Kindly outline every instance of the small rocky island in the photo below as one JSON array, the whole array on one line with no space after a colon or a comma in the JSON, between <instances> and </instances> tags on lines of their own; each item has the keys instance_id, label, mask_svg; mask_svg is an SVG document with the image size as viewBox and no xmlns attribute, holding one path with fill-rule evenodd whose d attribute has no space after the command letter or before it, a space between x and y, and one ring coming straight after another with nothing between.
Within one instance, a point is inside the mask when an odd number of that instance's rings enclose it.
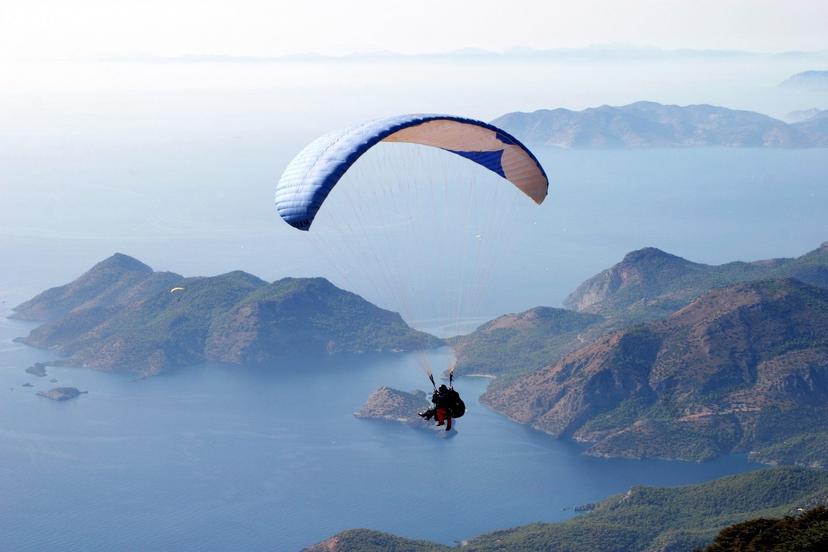
<instances>
[{"instance_id":1,"label":"small rocky island","mask_svg":"<svg viewBox=\"0 0 828 552\"><path fill-rule=\"evenodd\" d=\"M406 392L384 386L379 388L370 395L359 411L354 414L357 418L388 421L400 423L418 429L431 429L443 432L443 428L418 416L418 412L429 407L430 403L426 393L420 390Z\"/></svg>"},{"instance_id":2,"label":"small rocky island","mask_svg":"<svg viewBox=\"0 0 828 552\"><path fill-rule=\"evenodd\" d=\"M38 377L45 377L47 374L46 368L46 364L41 362L37 362L26 369L25 372L34 375Z\"/></svg>"},{"instance_id":3,"label":"small rocky island","mask_svg":"<svg viewBox=\"0 0 828 552\"><path fill-rule=\"evenodd\" d=\"M56 401L66 401L78 397L79 395L87 393L86 391L81 391L73 387L57 387L45 392L43 391L37 393L37 395Z\"/></svg>"}]
</instances>

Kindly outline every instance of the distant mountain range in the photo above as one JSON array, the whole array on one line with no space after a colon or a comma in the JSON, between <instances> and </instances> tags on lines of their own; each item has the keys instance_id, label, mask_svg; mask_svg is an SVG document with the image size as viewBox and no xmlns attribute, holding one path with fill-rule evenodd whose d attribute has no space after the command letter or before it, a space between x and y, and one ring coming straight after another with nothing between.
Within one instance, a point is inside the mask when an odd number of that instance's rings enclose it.
<instances>
[{"instance_id":1,"label":"distant mountain range","mask_svg":"<svg viewBox=\"0 0 828 552\"><path fill-rule=\"evenodd\" d=\"M780 86L790 88L795 88L817 90L828 90L828 70L812 70L801 72L794 75L782 82Z\"/></svg>"},{"instance_id":2,"label":"distant mountain range","mask_svg":"<svg viewBox=\"0 0 828 552\"><path fill-rule=\"evenodd\" d=\"M808 120L818 116L820 117L824 117L828 116L828 110L822 110L815 108L809 108L811 109L797 110L788 113L785 117L786 121L790 123L795 123Z\"/></svg>"},{"instance_id":3,"label":"distant mountain range","mask_svg":"<svg viewBox=\"0 0 828 552\"><path fill-rule=\"evenodd\" d=\"M37 347L54 349L64 357L63 364L86 366L100 370L132 372L149 375L210 360L236 364L270 362L286 356L411 350L434 347L442 343L437 338L410 328L398 314L378 308L355 294L339 289L323 278L287 278L271 283L240 271L213 277L188 278L169 272L156 272L138 260L122 254L116 254L97 265L71 283L48 290L15 308L13 318L45 322L19 341Z\"/></svg>"},{"instance_id":4,"label":"distant mountain range","mask_svg":"<svg viewBox=\"0 0 828 552\"><path fill-rule=\"evenodd\" d=\"M712 542L719 531L733 524L752 519L795 515L802 509L809 509L828 504L828 473L801 468L770 468L723 478L701 484L672 488L633 487L629 491L583 507L589 511L570 520L558 523L536 523L486 534L464 541L460 548L465 552L527 551L606 552L691 552ZM342 532L306 549L305 552L452 552L459 548L421 540L408 539L381 532L364 529L355 529ZM795 547L795 535L781 533L774 535L777 540L792 547L777 550L809 550ZM749 550L765 550L761 546Z\"/></svg>"},{"instance_id":5,"label":"distant mountain range","mask_svg":"<svg viewBox=\"0 0 828 552\"><path fill-rule=\"evenodd\" d=\"M785 148L828 147L828 126L814 123L814 119L790 124L759 113L708 105L678 106L642 101L623 106L603 106L577 111L562 108L530 112L516 112L505 114L491 122L528 143L568 148L643 148L666 147L772 147Z\"/></svg>"},{"instance_id":6,"label":"distant mountain range","mask_svg":"<svg viewBox=\"0 0 828 552\"><path fill-rule=\"evenodd\" d=\"M817 63L828 58L828 52L817 51L758 52L739 50L692 49L666 49L628 45L594 45L580 48L539 49L527 47L516 47L501 51L471 48L432 52L406 53L391 51L363 51L340 54L329 54L317 52L296 53L272 56L226 55L128 56L104 58L95 61L116 62L135 62L150 63L155 62L178 63L259 63L304 62L381 61L429 60L484 61L548 61L629 60L733 59L737 60L749 58L788 59L796 58L810 59Z\"/></svg>"}]
</instances>

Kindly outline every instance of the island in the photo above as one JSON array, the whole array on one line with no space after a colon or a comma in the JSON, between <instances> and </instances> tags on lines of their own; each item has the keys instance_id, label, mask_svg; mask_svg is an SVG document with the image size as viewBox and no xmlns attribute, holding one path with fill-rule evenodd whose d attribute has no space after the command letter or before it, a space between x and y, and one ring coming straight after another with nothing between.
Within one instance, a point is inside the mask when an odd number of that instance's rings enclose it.
<instances>
[{"instance_id":1,"label":"island","mask_svg":"<svg viewBox=\"0 0 828 552\"><path fill-rule=\"evenodd\" d=\"M416 414L429 405L425 392L418 390L409 393L388 387L382 386L373 392L362 406L359 411L354 414L357 418L389 420L409 424L423 419Z\"/></svg>"},{"instance_id":2,"label":"island","mask_svg":"<svg viewBox=\"0 0 828 552\"><path fill-rule=\"evenodd\" d=\"M735 147L810 148L828 146L828 127L812 124L813 119L790 123L759 113L710 105L666 105L649 101L641 101L621 106L604 105L577 111L561 108L507 113L491 122L526 143L576 149L602 148Z\"/></svg>"},{"instance_id":3,"label":"island","mask_svg":"<svg viewBox=\"0 0 828 552\"><path fill-rule=\"evenodd\" d=\"M38 377L45 377L47 374L46 368L46 364L41 362L37 362L26 369L25 372L34 375Z\"/></svg>"},{"instance_id":4,"label":"island","mask_svg":"<svg viewBox=\"0 0 828 552\"><path fill-rule=\"evenodd\" d=\"M57 364L92 368L105 371L134 373L144 377L209 361L233 364L257 364L278 365L284 358L402 352L439 347L444 341L409 327L398 313L381 309L355 294L339 288L324 278L285 278L269 283L240 270L212 277L185 277L169 272L156 272L137 259L118 253L99 263L72 282L46 291L14 308L13 318L42 323L18 342L54 351L63 357Z\"/></svg>"},{"instance_id":5,"label":"island","mask_svg":"<svg viewBox=\"0 0 828 552\"><path fill-rule=\"evenodd\" d=\"M780 84L781 87L817 91L821 91L828 90L828 70L809 70L792 75Z\"/></svg>"},{"instance_id":6,"label":"island","mask_svg":"<svg viewBox=\"0 0 828 552\"><path fill-rule=\"evenodd\" d=\"M420 429L434 429L443 431L443 427L439 427L432 421L426 421L417 414L431 405L427 395L423 390L406 392L383 386L374 391L354 416L361 419L389 421Z\"/></svg>"},{"instance_id":7,"label":"island","mask_svg":"<svg viewBox=\"0 0 828 552\"><path fill-rule=\"evenodd\" d=\"M66 401L78 397L79 395L87 393L87 391L81 391L73 387L58 387L47 391L38 392L36 395L56 401Z\"/></svg>"}]
</instances>

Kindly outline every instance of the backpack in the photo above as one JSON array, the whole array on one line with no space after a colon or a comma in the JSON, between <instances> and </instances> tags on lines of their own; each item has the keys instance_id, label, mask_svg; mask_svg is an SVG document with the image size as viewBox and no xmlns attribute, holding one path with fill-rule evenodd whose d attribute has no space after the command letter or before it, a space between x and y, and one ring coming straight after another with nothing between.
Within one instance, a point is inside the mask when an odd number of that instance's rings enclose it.
<instances>
[{"instance_id":1,"label":"backpack","mask_svg":"<svg viewBox=\"0 0 828 552\"><path fill-rule=\"evenodd\" d=\"M450 389L448 394L450 409L453 418L459 418L463 416L465 412L465 405L459 395L454 389Z\"/></svg>"}]
</instances>

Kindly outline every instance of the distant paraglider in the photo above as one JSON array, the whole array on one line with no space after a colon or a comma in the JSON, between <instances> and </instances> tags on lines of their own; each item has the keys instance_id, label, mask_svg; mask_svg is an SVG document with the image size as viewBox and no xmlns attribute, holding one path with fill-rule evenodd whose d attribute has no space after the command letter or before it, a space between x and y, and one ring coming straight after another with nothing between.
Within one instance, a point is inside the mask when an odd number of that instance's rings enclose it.
<instances>
[{"instance_id":1,"label":"distant paraglider","mask_svg":"<svg viewBox=\"0 0 828 552\"><path fill-rule=\"evenodd\" d=\"M185 291L185 287L178 286L170 289L169 293L173 295L178 295L176 301L179 302L181 301L181 297L180 294Z\"/></svg>"}]
</instances>

